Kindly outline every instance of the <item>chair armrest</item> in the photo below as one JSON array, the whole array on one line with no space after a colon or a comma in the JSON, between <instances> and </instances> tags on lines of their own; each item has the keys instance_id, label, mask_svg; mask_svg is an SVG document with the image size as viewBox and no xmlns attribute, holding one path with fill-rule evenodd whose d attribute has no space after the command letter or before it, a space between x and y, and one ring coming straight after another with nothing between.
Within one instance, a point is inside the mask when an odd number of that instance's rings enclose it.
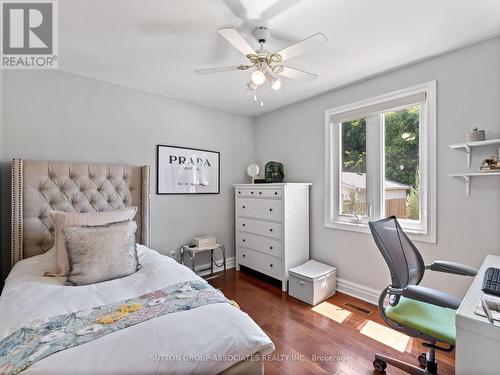
<instances>
[{"instance_id":1,"label":"chair armrest","mask_svg":"<svg viewBox=\"0 0 500 375\"><path fill-rule=\"evenodd\" d=\"M460 275L467 276L476 276L478 271L471 267L459 263L446 261L434 261L431 265L426 265L426 269L434 271Z\"/></svg>"},{"instance_id":2,"label":"chair armrest","mask_svg":"<svg viewBox=\"0 0 500 375\"><path fill-rule=\"evenodd\" d=\"M417 285L408 285L403 291L402 295L407 298L409 298L423 302L432 304L438 306L457 310L461 303L461 300L447 293L436 290L429 288Z\"/></svg>"}]
</instances>

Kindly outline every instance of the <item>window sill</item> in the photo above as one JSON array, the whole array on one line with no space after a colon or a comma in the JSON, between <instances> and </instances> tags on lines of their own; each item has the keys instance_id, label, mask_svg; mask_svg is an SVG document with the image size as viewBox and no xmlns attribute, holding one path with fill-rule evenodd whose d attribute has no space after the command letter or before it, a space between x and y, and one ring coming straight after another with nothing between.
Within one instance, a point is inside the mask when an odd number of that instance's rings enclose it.
<instances>
[{"instance_id":1,"label":"window sill","mask_svg":"<svg viewBox=\"0 0 500 375\"><path fill-rule=\"evenodd\" d=\"M353 222L339 221L325 221L324 225L326 228L333 229L362 233L371 234L368 224L364 222L360 223ZM432 243L437 243L435 235L431 233L418 231L406 228L403 227L403 230L412 241Z\"/></svg>"}]
</instances>

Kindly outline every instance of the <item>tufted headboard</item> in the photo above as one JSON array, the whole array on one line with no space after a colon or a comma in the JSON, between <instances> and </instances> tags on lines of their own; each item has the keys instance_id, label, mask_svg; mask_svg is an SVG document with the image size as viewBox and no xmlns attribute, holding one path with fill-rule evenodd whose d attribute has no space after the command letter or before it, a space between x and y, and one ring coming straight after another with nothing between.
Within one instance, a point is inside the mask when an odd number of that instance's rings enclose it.
<instances>
[{"instance_id":1,"label":"tufted headboard","mask_svg":"<svg viewBox=\"0 0 500 375\"><path fill-rule=\"evenodd\" d=\"M150 175L149 166L138 166L38 161L15 159L12 162L12 176L11 223L12 227L11 240L11 254L12 266L21 259L40 254L50 249L54 243L54 226L46 214L51 209L69 212L83 212L116 210L128 206L137 206L138 210L135 219L137 226L137 242L149 246L149 224Z\"/></svg>"}]
</instances>

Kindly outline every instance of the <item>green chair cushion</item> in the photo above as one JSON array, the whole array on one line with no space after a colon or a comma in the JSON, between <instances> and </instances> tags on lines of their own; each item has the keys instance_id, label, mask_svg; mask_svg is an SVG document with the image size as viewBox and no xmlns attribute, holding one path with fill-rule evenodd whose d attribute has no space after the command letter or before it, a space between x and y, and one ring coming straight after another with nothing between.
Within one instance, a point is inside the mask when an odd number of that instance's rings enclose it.
<instances>
[{"instance_id":1,"label":"green chair cushion","mask_svg":"<svg viewBox=\"0 0 500 375\"><path fill-rule=\"evenodd\" d=\"M404 326L412 328L422 333L435 338L439 341L454 345L456 336L455 321L455 310L449 309L403 297L401 297L399 303L395 306L386 306L385 313L388 318Z\"/></svg>"}]
</instances>

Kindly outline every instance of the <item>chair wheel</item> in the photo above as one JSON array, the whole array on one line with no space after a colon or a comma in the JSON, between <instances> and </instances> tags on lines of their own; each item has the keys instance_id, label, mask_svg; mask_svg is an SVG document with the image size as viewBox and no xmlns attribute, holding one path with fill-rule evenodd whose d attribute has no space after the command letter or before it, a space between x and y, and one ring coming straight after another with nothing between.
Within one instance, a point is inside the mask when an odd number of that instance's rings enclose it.
<instances>
[{"instance_id":1,"label":"chair wheel","mask_svg":"<svg viewBox=\"0 0 500 375\"><path fill-rule=\"evenodd\" d=\"M427 360L426 353L423 353L418 356L418 361L421 366L425 368L427 365Z\"/></svg>"},{"instance_id":2,"label":"chair wheel","mask_svg":"<svg viewBox=\"0 0 500 375\"><path fill-rule=\"evenodd\" d=\"M378 372L381 373L385 374L385 370L387 367L387 363L379 359L375 359L373 362L374 369Z\"/></svg>"}]
</instances>

